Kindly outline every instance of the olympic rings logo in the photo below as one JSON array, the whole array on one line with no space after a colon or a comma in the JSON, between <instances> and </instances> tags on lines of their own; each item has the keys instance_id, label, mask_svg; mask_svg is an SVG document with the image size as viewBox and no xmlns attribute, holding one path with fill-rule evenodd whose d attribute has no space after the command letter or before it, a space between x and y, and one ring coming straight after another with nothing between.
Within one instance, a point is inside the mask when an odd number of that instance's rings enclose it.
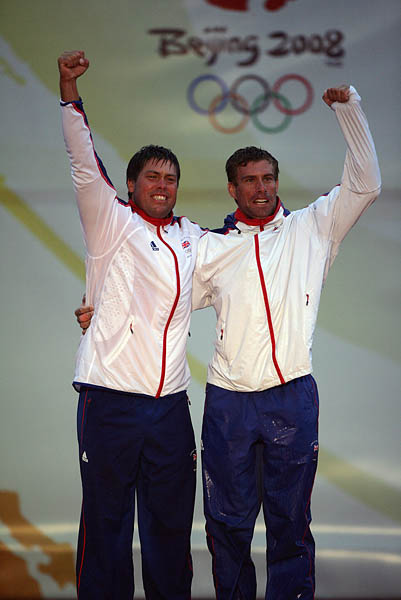
<instances>
[{"instance_id":1,"label":"olympic rings logo","mask_svg":"<svg viewBox=\"0 0 401 600\"><path fill-rule=\"evenodd\" d=\"M243 129L251 118L255 126L261 131L267 133L279 133L288 127L293 117L301 114L310 108L313 101L314 93L311 83L301 75L295 74L288 74L279 78L272 87L260 76L253 74L244 75L236 79L230 89L221 78L213 74L207 74L196 77L190 84L187 91L187 100L193 110L202 115L207 115L212 126L218 131L228 134L237 133ZM294 108L287 97L280 93L281 87L287 82L293 80L300 83L305 87L306 97L302 105ZM202 108L195 99L195 93L198 87L205 81L211 81L217 83L220 88L220 93L213 98L207 108ZM239 123L232 127L227 127L218 122L217 117L227 106L228 102L242 117ZM260 121L259 115L270 106L271 100L276 109L284 115L282 122L275 126L268 126ZM239 88L245 81L253 81L260 85L262 93L253 99L250 107L247 100L237 92Z\"/></svg>"}]
</instances>

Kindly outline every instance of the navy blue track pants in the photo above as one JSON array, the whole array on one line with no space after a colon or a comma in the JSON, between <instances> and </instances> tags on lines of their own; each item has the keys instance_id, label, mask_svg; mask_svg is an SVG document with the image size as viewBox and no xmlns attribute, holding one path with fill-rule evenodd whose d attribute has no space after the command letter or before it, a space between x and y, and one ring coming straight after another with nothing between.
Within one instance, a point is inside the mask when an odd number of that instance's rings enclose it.
<instances>
[{"instance_id":1,"label":"navy blue track pants","mask_svg":"<svg viewBox=\"0 0 401 600\"><path fill-rule=\"evenodd\" d=\"M264 391L247 393L229 391L210 384L207 385L202 434L202 460L205 516L208 547L212 555L214 582L217 600L254 600L256 596L256 581L255 570L251 557L251 544L255 523L262 499L266 528L267 550L267 600L312 600L314 596L314 541L309 527L311 519L310 500L317 466L318 448L318 393L313 377L308 375ZM257 450L262 444L262 495L259 491Z\"/></svg>"},{"instance_id":2,"label":"navy blue track pants","mask_svg":"<svg viewBox=\"0 0 401 600\"><path fill-rule=\"evenodd\" d=\"M115 392L109 390L82 388L78 408L78 438L83 497L77 555L77 588L79 600L132 600L134 589L132 545L136 491L143 580L146 598L150 600L189 600L191 596L192 568L190 545L196 482L196 450L186 391L158 398Z\"/></svg>"}]
</instances>

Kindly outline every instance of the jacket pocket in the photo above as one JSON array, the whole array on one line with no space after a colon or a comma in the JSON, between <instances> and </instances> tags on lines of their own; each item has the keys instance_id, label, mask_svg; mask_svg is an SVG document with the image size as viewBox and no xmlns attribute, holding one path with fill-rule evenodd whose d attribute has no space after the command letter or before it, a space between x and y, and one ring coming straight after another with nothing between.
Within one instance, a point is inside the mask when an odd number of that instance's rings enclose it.
<instances>
[{"instance_id":1,"label":"jacket pocket","mask_svg":"<svg viewBox=\"0 0 401 600\"><path fill-rule=\"evenodd\" d=\"M216 329L216 344L215 342L216 349L219 353L223 354L225 346L225 336L226 338L225 321L222 321L222 320L217 322Z\"/></svg>"},{"instance_id":2,"label":"jacket pocket","mask_svg":"<svg viewBox=\"0 0 401 600\"><path fill-rule=\"evenodd\" d=\"M118 333L118 341L113 348L109 352L105 354L103 361L106 366L110 366L119 356L124 349L127 344L134 333L134 318L132 314L127 321L126 325L122 331Z\"/></svg>"}]
</instances>

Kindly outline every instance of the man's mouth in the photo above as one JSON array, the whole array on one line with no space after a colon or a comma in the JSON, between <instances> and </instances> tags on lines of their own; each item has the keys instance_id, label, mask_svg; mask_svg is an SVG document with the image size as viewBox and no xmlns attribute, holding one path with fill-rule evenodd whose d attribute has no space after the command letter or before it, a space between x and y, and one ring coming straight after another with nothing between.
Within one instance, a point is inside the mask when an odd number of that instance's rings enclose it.
<instances>
[{"instance_id":1,"label":"man's mouth","mask_svg":"<svg viewBox=\"0 0 401 600\"><path fill-rule=\"evenodd\" d=\"M153 195L152 198L157 201L165 201L167 200L167 196L163 195Z\"/></svg>"},{"instance_id":2,"label":"man's mouth","mask_svg":"<svg viewBox=\"0 0 401 600\"><path fill-rule=\"evenodd\" d=\"M262 204L267 203L271 200L268 198L256 198L254 201L255 204Z\"/></svg>"}]
</instances>

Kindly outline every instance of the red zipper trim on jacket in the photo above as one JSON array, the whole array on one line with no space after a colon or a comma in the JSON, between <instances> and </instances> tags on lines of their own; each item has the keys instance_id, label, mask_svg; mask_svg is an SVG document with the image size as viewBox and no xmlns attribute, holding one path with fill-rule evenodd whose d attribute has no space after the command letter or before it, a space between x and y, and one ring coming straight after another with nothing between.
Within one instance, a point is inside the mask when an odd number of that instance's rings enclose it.
<instances>
[{"instance_id":1,"label":"red zipper trim on jacket","mask_svg":"<svg viewBox=\"0 0 401 600\"><path fill-rule=\"evenodd\" d=\"M172 254L174 259L176 275L177 287L177 292L175 300L168 319L164 331L163 338L162 361L161 376L159 386L157 392L155 396L156 398L160 397L161 393L164 383L166 368L166 351L167 335L168 329L176 309L179 300L180 294L180 280L178 262L177 258L175 253L171 247L162 237L160 233L160 225L157 229L157 235L164 245L165 244Z\"/></svg>"},{"instance_id":2,"label":"red zipper trim on jacket","mask_svg":"<svg viewBox=\"0 0 401 600\"><path fill-rule=\"evenodd\" d=\"M275 349L276 345L273 327L269 305L267 293L262 269L260 259L258 234L254 235L255 247L256 260L263 294L267 317L271 341L272 349L272 357L275 368L278 375L280 379L281 384L286 383L283 377L276 358Z\"/></svg>"}]
</instances>

